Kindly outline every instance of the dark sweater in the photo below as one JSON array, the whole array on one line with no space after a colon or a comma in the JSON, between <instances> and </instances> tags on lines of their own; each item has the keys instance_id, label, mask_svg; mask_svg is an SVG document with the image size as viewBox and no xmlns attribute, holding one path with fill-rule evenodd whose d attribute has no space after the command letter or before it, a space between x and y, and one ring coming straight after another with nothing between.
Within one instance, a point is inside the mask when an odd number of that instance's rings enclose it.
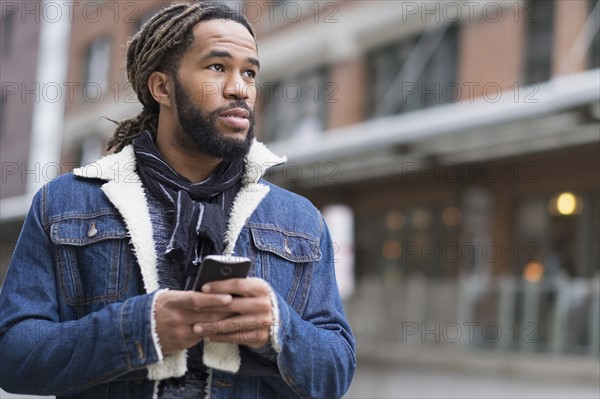
<instances>
[{"instance_id":1,"label":"dark sweater","mask_svg":"<svg viewBox=\"0 0 600 399\"><path fill-rule=\"evenodd\" d=\"M172 233L173 226L166 213L167 208L147 192L154 241L156 249L159 287L180 290L184 288L186 275L184 265L168 264L165 255L166 248ZM188 350L188 357L187 361L188 371L183 377L164 380L160 382L158 397L162 399L196 399L204 397L204 387L206 379L206 368L202 362L202 343Z\"/></svg>"}]
</instances>

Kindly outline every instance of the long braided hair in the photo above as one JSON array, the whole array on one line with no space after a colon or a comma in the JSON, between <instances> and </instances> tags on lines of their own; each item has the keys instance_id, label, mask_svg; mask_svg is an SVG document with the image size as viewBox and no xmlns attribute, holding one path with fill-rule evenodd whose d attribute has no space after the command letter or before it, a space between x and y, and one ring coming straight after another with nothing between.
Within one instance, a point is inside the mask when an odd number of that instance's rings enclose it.
<instances>
[{"instance_id":1,"label":"long braided hair","mask_svg":"<svg viewBox=\"0 0 600 399\"><path fill-rule=\"evenodd\" d=\"M216 19L231 20L239 23L246 27L253 37L256 37L253 29L245 17L222 3L199 1L191 4L176 4L162 10L145 23L140 30L127 44L127 59L126 66L127 78L143 107L142 111L131 118L118 122L114 133L108 142L108 150L114 148L117 153L133 141L133 139L146 130L156 133L158 123L159 105L154 99L149 91L147 83L150 75L156 70L175 74L184 54L194 42L193 28L198 22Z\"/></svg>"}]
</instances>

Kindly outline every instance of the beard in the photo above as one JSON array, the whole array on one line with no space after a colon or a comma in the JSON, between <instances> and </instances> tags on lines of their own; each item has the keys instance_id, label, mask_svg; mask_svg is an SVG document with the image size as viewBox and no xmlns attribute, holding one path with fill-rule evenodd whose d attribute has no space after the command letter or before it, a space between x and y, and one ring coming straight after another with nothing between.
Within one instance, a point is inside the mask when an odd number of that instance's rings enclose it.
<instances>
[{"instance_id":1,"label":"beard","mask_svg":"<svg viewBox=\"0 0 600 399\"><path fill-rule=\"evenodd\" d=\"M204 153L217 158L227 158L229 159L245 157L248 153L254 138L254 134L255 116L253 110L243 101L239 100L205 114L202 109L193 104L187 92L175 75L174 80L174 86L175 102L180 126L187 139L196 146L196 149ZM233 137L227 137L218 131L217 124L219 115L223 112L235 108L242 108L247 110L250 114L248 131L245 139L241 139Z\"/></svg>"}]
</instances>

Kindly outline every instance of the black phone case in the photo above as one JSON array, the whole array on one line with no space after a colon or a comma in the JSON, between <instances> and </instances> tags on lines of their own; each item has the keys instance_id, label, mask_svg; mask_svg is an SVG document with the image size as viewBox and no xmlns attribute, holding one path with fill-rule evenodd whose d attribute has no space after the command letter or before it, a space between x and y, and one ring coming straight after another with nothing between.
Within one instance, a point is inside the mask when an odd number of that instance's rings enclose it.
<instances>
[{"instance_id":1,"label":"black phone case","mask_svg":"<svg viewBox=\"0 0 600 399\"><path fill-rule=\"evenodd\" d=\"M231 257L233 258L210 256L204 259L194 282L192 289L196 291L200 291L202 286L208 282L228 279L233 278L244 278L248 275L251 265L250 259L241 257Z\"/></svg>"}]
</instances>

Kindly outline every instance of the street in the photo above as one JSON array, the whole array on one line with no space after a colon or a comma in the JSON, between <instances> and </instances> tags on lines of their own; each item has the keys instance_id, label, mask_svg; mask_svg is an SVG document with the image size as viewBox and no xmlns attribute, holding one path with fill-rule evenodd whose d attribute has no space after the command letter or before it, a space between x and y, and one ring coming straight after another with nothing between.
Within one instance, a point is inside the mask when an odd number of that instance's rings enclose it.
<instances>
[{"instance_id":1,"label":"street","mask_svg":"<svg viewBox=\"0 0 600 399\"><path fill-rule=\"evenodd\" d=\"M360 361L352 386L344 398L349 399L394 398L517 398L571 399L600 398L600 381L595 384L589 382L585 383L569 381L559 381L555 379L551 381L527 380L514 376L492 376L483 373L479 375L462 372L456 372L446 369L434 369L398 367L367 361ZM5 399L30 398L43 398L38 396L13 395L0 390L0 398Z\"/></svg>"},{"instance_id":2,"label":"street","mask_svg":"<svg viewBox=\"0 0 600 399\"><path fill-rule=\"evenodd\" d=\"M359 363L356 374L350 389L345 398L349 399L370 398L520 398L568 399L583 398L600 398L600 379L595 384L590 382L584 383L571 381L545 380L528 380L514 376L494 376L484 373L478 374L452 371L447 369L415 368L392 366L364 361Z\"/></svg>"}]
</instances>

